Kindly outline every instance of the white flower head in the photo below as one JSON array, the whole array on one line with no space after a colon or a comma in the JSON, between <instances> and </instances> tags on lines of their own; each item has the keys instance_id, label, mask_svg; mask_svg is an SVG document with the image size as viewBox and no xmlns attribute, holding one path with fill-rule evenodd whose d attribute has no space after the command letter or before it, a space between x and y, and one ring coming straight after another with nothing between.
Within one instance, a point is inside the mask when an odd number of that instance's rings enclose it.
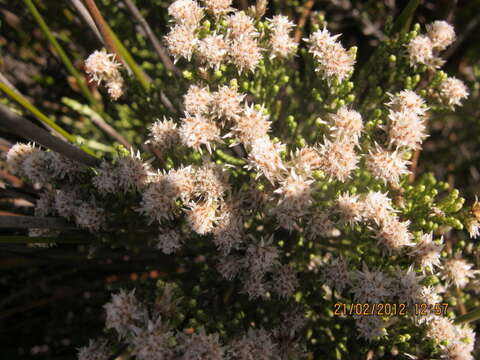
<instances>
[{"instance_id":1,"label":"white flower head","mask_svg":"<svg viewBox=\"0 0 480 360\"><path fill-rule=\"evenodd\" d=\"M199 40L197 48L196 55L201 62L209 68L218 69L225 60L227 56L229 49L228 43L224 37L215 33L213 33L200 40Z\"/></svg>"},{"instance_id":2,"label":"white flower head","mask_svg":"<svg viewBox=\"0 0 480 360\"><path fill-rule=\"evenodd\" d=\"M208 152L211 152L213 147L216 142L221 142L220 130L215 122L209 118L197 114L193 115L186 113L184 118L182 120L182 124L179 130L181 140L184 145L192 148L197 151L200 151L202 145L206 146Z\"/></svg>"},{"instance_id":3,"label":"white flower head","mask_svg":"<svg viewBox=\"0 0 480 360\"><path fill-rule=\"evenodd\" d=\"M411 90L404 90L394 95L390 94L390 101L386 104L392 111L399 112L406 112L404 113L413 112L419 116L423 116L428 109L423 98Z\"/></svg>"},{"instance_id":4,"label":"white flower head","mask_svg":"<svg viewBox=\"0 0 480 360\"><path fill-rule=\"evenodd\" d=\"M362 271L358 270L352 273L351 285L352 284L351 290L355 297L356 301L364 303L381 303L388 299L392 294L392 279L382 272L380 271L370 271L365 263L363 262Z\"/></svg>"},{"instance_id":5,"label":"white flower head","mask_svg":"<svg viewBox=\"0 0 480 360\"><path fill-rule=\"evenodd\" d=\"M332 127L331 126L332 136L337 140L341 140L350 141L356 145L363 129L363 123L361 115L357 111L351 110L345 107L341 107L336 113L331 115L331 119Z\"/></svg>"},{"instance_id":6,"label":"white flower head","mask_svg":"<svg viewBox=\"0 0 480 360\"><path fill-rule=\"evenodd\" d=\"M407 51L409 59L411 65L414 66L418 64L424 64L426 65L431 63L434 56L433 53L433 45L429 37L422 35L418 35L407 44Z\"/></svg>"},{"instance_id":7,"label":"white flower head","mask_svg":"<svg viewBox=\"0 0 480 360\"><path fill-rule=\"evenodd\" d=\"M375 143L375 150L370 150L366 160L366 164L368 169L375 178L382 180L386 183L398 184L402 175L411 173L410 172L407 167L410 162L403 159L403 154L397 150L391 152L382 148L382 147Z\"/></svg>"},{"instance_id":8,"label":"white flower head","mask_svg":"<svg viewBox=\"0 0 480 360\"><path fill-rule=\"evenodd\" d=\"M10 148L7 154L6 158L7 164L12 172L13 173L21 176L25 176L22 167L25 160L28 156L34 152L42 151L36 147L35 148L35 144L28 143L28 144L21 143L17 143Z\"/></svg>"},{"instance_id":9,"label":"white flower head","mask_svg":"<svg viewBox=\"0 0 480 360\"><path fill-rule=\"evenodd\" d=\"M94 340L90 339L88 345L78 349L78 360L108 360L111 354L111 351L108 346L108 342L105 340Z\"/></svg>"},{"instance_id":10,"label":"white flower head","mask_svg":"<svg viewBox=\"0 0 480 360\"><path fill-rule=\"evenodd\" d=\"M457 253L454 258L446 260L443 264L442 278L449 284L453 284L457 287L462 288L466 286L469 282L473 278L480 272L479 270L473 270L473 264L469 263L461 257L460 253Z\"/></svg>"},{"instance_id":11,"label":"white flower head","mask_svg":"<svg viewBox=\"0 0 480 360\"><path fill-rule=\"evenodd\" d=\"M114 54L109 54L105 51L94 51L85 61L85 70L92 80L99 84L103 81L106 81L120 77L119 72L120 63L116 62Z\"/></svg>"},{"instance_id":12,"label":"white flower head","mask_svg":"<svg viewBox=\"0 0 480 360\"><path fill-rule=\"evenodd\" d=\"M453 27L445 21L434 21L434 22L426 25L427 32L432 44L435 49L442 50L446 49L449 45L455 41L455 32Z\"/></svg>"},{"instance_id":13,"label":"white flower head","mask_svg":"<svg viewBox=\"0 0 480 360\"><path fill-rule=\"evenodd\" d=\"M344 182L350 177L352 171L356 169L358 164L358 157L354 149L354 144L341 139L339 140L332 141L325 139L323 144L319 147L319 153L322 159L321 169L325 172L326 175L333 179Z\"/></svg>"},{"instance_id":14,"label":"white flower head","mask_svg":"<svg viewBox=\"0 0 480 360\"><path fill-rule=\"evenodd\" d=\"M135 290L128 292L122 289L118 294L113 294L110 302L104 305L106 312L106 328L116 330L120 338L124 338L132 329L136 321L141 319L144 313L144 311L135 296Z\"/></svg>"},{"instance_id":15,"label":"white flower head","mask_svg":"<svg viewBox=\"0 0 480 360\"><path fill-rule=\"evenodd\" d=\"M229 45L229 58L231 62L236 66L240 74L245 71L253 72L260 62L262 58L262 48L260 48L258 43L256 39L246 35L240 36L232 40Z\"/></svg>"},{"instance_id":16,"label":"white flower head","mask_svg":"<svg viewBox=\"0 0 480 360\"><path fill-rule=\"evenodd\" d=\"M228 35L233 38L238 38L241 36L246 36L252 38L256 38L259 34L256 29L254 24L254 20L243 12L235 12L235 13L227 17L226 20Z\"/></svg>"},{"instance_id":17,"label":"white flower head","mask_svg":"<svg viewBox=\"0 0 480 360\"><path fill-rule=\"evenodd\" d=\"M130 341L133 347L132 355L133 353L137 359L142 360L168 360L172 358L174 353L169 340L173 335L168 329L168 327L159 316L155 321L149 320L146 326L140 328L134 327L134 335Z\"/></svg>"},{"instance_id":18,"label":"white flower head","mask_svg":"<svg viewBox=\"0 0 480 360\"><path fill-rule=\"evenodd\" d=\"M390 111L388 115L388 133L390 144L399 147L403 147L411 149L420 149L423 141L428 135L426 132L426 123L424 118L419 116L415 112L395 111Z\"/></svg>"},{"instance_id":19,"label":"white flower head","mask_svg":"<svg viewBox=\"0 0 480 360\"><path fill-rule=\"evenodd\" d=\"M194 27L199 25L200 22L203 17L203 9L199 6L197 2L193 0L175 0L168 8L168 13L174 20L177 24L181 24Z\"/></svg>"},{"instance_id":20,"label":"white flower head","mask_svg":"<svg viewBox=\"0 0 480 360\"><path fill-rule=\"evenodd\" d=\"M352 226L362 221L363 217L363 205L359 199L359 195L350 195L349 193L345 193L338 196L336 203L337 207L337 211L340 215L342 221Z\"/></svg>"},{"instance_id":21,"label":"white flower head","mask_svg":"<svg viewBox=\"0 0 480 360\"><path fill-rule=\"evenodd\" d=\"M146 143L150 144L154 147L162 151L172 148L174 145L178 145L180 141L179 129L177 128L177 124L170 120L164 119L162 120L158 120L150 126L149 131L149 139Z\"/></svg>"},{"instance_id":22,"label":"white flower head","mask_svg":"<svg viewBox=\"0 0 480 360\"><path fill-rule=\"evenodd\" d=\"M440 266L440 254L444 246L442 237L441 243L437 244L433 242L433 233L429 233L427 234L422 234L419 241L415 245L410 251L407 255L414 257L417 262L421 265L422 269L427 269L433 271L434 267Z\"/></svg>"},{"instance_id":23,"label":"white flower head","mask_svg":"<svg viewBox=\"0 0 480 360\"><path fill-rule=\"evenodd\" d=\"M312 33L308 39L304 39L309 43L309 51L316 60L317 64L316 70L321 74L322 78L328 81L335 79L342 82L352 72L355 61L353 57L349 54L337 40L340 35L331 36L327 29L322 29Z\"/></svg>"},{"instance_id":24,"label":"white flower head","mask_svg":"<svg viewBox=\"0 0 480 360\"><path fill-rule=\"evenodd\" d=\"M184 101L185 111L190 114L194 114L205 115L210 112L210 106L212 105L213 97L208 88L209 87L202 87L199 85L191 85L188 90L184 97Z\"/></svg>"},{"instance_id":25,"label":"white flower head","mask_svg":"<svg viewBox=\"0 0 480 360\"><path fill-rule=\"evenodd\" d=\"M461 105L462 100L468 98L469 94L468 89L464 83L460 80L454 77L448 77L442 81L439 88L440 96L443 102L449 106L452 107Z\"/></svg>"},{"instance_id":26,"label":"white flower head","mask_svg":"<svg viewBox=\"0 0 480 360\"><path fill-rule=\"evenodd\" d=\"M165 43L169 52L174 58L174 62L177 62L180 58L184 58L190 61L192 56L194 52L197 47L199 41L195 32L195 29L189 26L185 25L175 25L170 31L164 38Z\"/></svg>"}]
</instances>

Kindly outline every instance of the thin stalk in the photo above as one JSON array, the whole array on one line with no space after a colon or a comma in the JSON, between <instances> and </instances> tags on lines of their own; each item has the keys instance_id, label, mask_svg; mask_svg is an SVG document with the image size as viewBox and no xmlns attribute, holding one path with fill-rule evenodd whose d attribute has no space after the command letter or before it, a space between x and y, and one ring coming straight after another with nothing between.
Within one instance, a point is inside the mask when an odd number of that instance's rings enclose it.
<instances>
[{"instance_id":1,"label":"thin stalk","mask_svg":"<svg viewBox=\"0 0 480 360\"><path fill-rule=\"evenodd\" d=\"M75 238L67 239L47 237L40 237L18 236L0 236L0 244L19 244L40 243L47 244L51 243L64 244L70 243L71 244L85 244L90 242L83 236L76 239Z\"/></svg>"},{"instance_id":2,"label":"thin stalk","mask_svg":"<svg viewBox=\"0 0 480 360\"><path fill-rule=\"evenodd\" d=\"M129 52L123 45L111 28L107 24L107 28L111 35L116 46L122 57L128 65L137 79L138 79L144 89L147 91L149 90L151 81L147 75L143 71L130 54Z\"/></svg>"},{"instance_id":3,"label":"thin stalk","mask_svg":"<svg viewBox=\"0 0 480 360\"><path fill-rule=\"evenodd\" d=\"M80 90L95 109L100 109L100 105L93 95L90 91L83 78L75 68L67 55L61 46L55 38L53 34L31 0L24 0L24 2L30 11L32 15L38 24L55 51L58 56L65 66L67 70L75 79Z\"/></svg>"},{"instance_id":4,"label":"thin stalk","mask_svg":"<svg viewBox=\"0 0 480 360\"><path fill-rule=\"evenodd\" d=\"M165 48L161 44L157 37L152 30L150 26L146 20L142 15L138 8L132 0L124 0L124 2L127 6L134 17L144 30L146 35L152 44L154 49L165 68L173 73L178 76L182 76L180 70L174 65L169 56Z\"/></svg>"},{"instance_id":5,"label":"thin stalk","mask_svg":"<svg viewBox=\"0 0 480 360\"><path fill-rule=\"evenodd\" d=\"M21 137L29 139L63 155L70 159L87 165L88 166L94 166L98 164L99 160L93 156L90 155L91 151L82 145L79 149L69 143L58 137L53 135L44 129L14 113L6 106L0 103L0 124L8 131Z\"/></svg>"},{"instance_id":6,"label":"thin stalk","mask_svg":"<svg viewBox=\"0 0 480 360\"><path fill-rule=\"evenodd\" d=\"M75 226L60 218L44 217L26 216L22 216L0 216L0 228L31 228L54 229L75 229Z\"/></svg>"},{"instance_id":7,"label":"thin stalk","mask_svg":"<svg viewBox=\"0 0 480 360\"><path fill-rule=\"evenodd\" d=\"M0 90L4 92L8 96L22 107L33 115L40 121L46 125L67 140L71 142L75 142L75 137L63 129L59 126L53 121L32 104L20 94L11 89L8 85L0 81Z\"/></svg>"},{"instance_id":8,"label":"thin stalk","mask_svg":"<svg viewBox=\"0 0 480 360\"><path fill-rule=\"evenodd\" d=\"M464 315L460 316L455 319L454 323L457 324L465 323L475 321L480 319L480 307L479 307Z\"/></svg>"}]
</instances>

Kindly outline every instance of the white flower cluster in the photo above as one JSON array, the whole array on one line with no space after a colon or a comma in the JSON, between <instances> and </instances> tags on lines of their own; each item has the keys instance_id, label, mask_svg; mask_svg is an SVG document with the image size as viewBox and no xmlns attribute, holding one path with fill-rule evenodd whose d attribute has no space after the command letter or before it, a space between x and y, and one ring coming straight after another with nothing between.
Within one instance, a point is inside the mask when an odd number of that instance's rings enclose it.
<instances>
[{"instance_id":1,"label":"white flower cluster","mask_svg":"<svg viewBox=\"0 0 480 360\"><path fill-rule=\"evenodd\" d=\"M90 76L90 80L95 82L99 85L104 81L109 95L112 100L116 100L123 95L123 85L124 81L119 70L121 64L116 61L114 54L108 54L105 50L93 52L85 61L85 71Z\"/></svg>"},{"instance_id":2,"label":"white flower cluster","mask_svg":"<svg viewBox=\"0 0 480 360\"><path fill-rule=\"evenodd\" d=\"M345 80L353 71L353 67L355 63L355 58L348 52L344 48L337 40L340 34L332 36L326 28L312 33L308 39L303 39L309 43L309 51L313 56L315 58L317 65L316 71L320 73L323 79L330 82L334 79L341 81Z\"/></svg>"},{"instance_id":3,"label":"white flower cluster","mask_svg":"<svg viewBox=\"0 0 480 360\"><path fill-rule=\"evenodd\" d=\"M188 334L172 330L166 312L156 311L151 317L146 307L137 300L134 289L130 292L122 290L117 294L113 294L111 301L104 306L106 311L106 328L115 330L119 337L120 341L128 345L132 354L139 360L174 359L248 360L253 358L264 359L277 359L284 358L289 349L282 349L281 339L282 335L280 329L270 332L263 329L249 327L246 334L235 337L226 344L222 344L218 333L207 334L203 327L198 328L195 332ZM78 350L78 360L107 360L113 353L112 347L106 339L90 340L88 345ZM286 314L286 321L292 323L288 330L290 334L300 332L305 322L298 322L296 313ZM170 295L164 293L159 301ZM288 346L298 347L297 345L289 342ZM173 301L169 297L168 301Z\"/></svg>"},{"instance_id":4,"label":"white flower cluster","mask_svg":"<svg viewBox=\"0 0 480 360\"><path fill-rule=\"evenodd\" d=\"M442 66L445 61L437 56L438 52L446 49L449 45L455 41L455 32L453 27L445 21L436 21L427 25L427 35L423 35L421 34L414 37L407 45L407 51L411 65L414 66L418 64L423 64L433 68L438 68Z\"/></svg>"},{"instance_id":5,"label":"white flower cluster","mask_svg":"<svg viewBox=\"0 0 480 360\"><path fill-rule=\"evenodd\" d=\"M222 27L202 37L199 33L201 28L200 23L204 15L203 10L195 0L177 0L170 5L169 12L175 23L171 28L169 33L163 38L170 53L174 58L175 62L182 58L190 61L193 55L205 68L218 70L222 65L233 64L240 74L244 72L254 72L263 57L262 53L265 49L261 48L259 44L266 35L258 31L255 26L254 19L242 12L237 11L231 7L232 0L204 1L206 11L214 16L215 21L219 23ZM285 16L276 16L269 20L270 37L268 43L271 53L270 58L288 58L296 52L297 45L289 34L294 25Z\"/></svg>"}]
</instances>

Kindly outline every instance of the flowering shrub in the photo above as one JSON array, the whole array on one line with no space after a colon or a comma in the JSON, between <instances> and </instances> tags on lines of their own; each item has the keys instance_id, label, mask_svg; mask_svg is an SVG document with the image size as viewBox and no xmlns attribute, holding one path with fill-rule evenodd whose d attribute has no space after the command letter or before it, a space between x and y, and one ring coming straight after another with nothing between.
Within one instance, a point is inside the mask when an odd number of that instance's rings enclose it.
<instances>
[{"instance_id":1,"label":"flowering shrub","mask_svg":"<svg viewBox=\"0 0 480 360\"><path fill-rule=\"evenodd\" d=\"M158 107L146 137L129 149L117 144L114 154L87 164L75 161L71 157L32 143L18 143L10 148L5 159L11 172L33 184L39 191L34 216L62 218L91 235L91 248L116 247L127 253L142 251L163 253L176 267L164 272L161 280L116 288L105 307L105 336L90 341L78 351L79 360L108 359L125 354L137 359L288 359L353 358L353 352L370 352L379 358L401 354L409 358L473 359L476 332L459 316L479 304L473 291L478 271L474 267L476 251L471 240L479 235L478 203L466 205L458 191L429 173L417 174L417 158L428 135L430 118L456 110L469 96L470 89L462 81L441 71L443 53L455 40L454 28L443 20L408 30L409 7L390 28L384 41L361 69L356 69L356 47L345 48L340 34L333 34L323 16L311 15L311 30L302 29L304 38L296 36L296 24L284 14L265 16L267 2L261 0L244 12L234 8L231 0L176 0L169 5L170 26L159 45L168 51L167 63L179 84L167 91L151 85L144 96L145 108ZM139 83L151 81L127 59L118 43L106 41L106 48L94 51L85 61L85 74L113 101L128 101L140 95ZM56 239L58 229L31 227L32 240Z\"/></svg>"}]
</instances>

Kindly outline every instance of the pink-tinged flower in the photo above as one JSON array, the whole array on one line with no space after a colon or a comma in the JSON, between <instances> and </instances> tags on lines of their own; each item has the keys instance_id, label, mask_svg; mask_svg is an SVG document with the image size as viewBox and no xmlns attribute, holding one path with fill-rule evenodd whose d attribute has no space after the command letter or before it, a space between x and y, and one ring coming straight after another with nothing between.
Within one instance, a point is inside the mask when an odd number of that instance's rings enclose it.
<instances>
[{"instance_id":1,"label":"pink-tinged flower","mask_svg":"<svg viewBox=\"0 0 480 360\"><path fill-rule=\"evenodd\" d=\"M24 172L22 167L25 160L28 156L34 152L42 151L34 146L36 145L30 143L26 144L21 143L17 143L10 148L7 154L6 158L7 164L12 172L13 173L20 176L25 176Z\"/></svg>"},{"instance_id":2,"label":"pink-tinged flower","mask_svg":"<svg viewBox=\"0 0 480 360\"><path fill-rule=\"evenodd\" d=\"M169 330L168 324L162 320L160 316L154 321L149 320L145 326L139 327L135 327L133 332L134 334L131 339L130 342L133 348L132 354L135 355L135 358L141 360L167 360L172 358L174 353L173 349L171 346L171 339L174 335Z\"/></svg>"},{"instance_id":3,"label":"pink-tinged flower","mask_svg":"<svg viewBox=\"0 0 480 360\"><path fill-rule=\"evenodd\" d=\"M208 87L202 87L198 85L191 85L188 90L184 97L184 101L185 111L190 114L206 115L210 112L210 108L212 104L213 99L213 95L209 91Z\"/></svg>"},{"instance_id":4,"label":"pink-tinged flower","mask_svg":"<svg viewBox=\"0 0 480 360\"><path fill-rule=\"evenodd\" d=\"M394 211L391 200L386 193L378 192L369 192L364 198L362 202L364 214L363 215L367 220L373 221L376 225L380 226L384 221L388 221L393 215Z\"/></svg>"},{"instance_id":5,"label":"pink-tinged flower","mask_svg":"<svg viewBox=\"0 0 480 360\"><path fill-rule=\"evenodd\" d=\"M196 55L201 63L205 65L210 68L218 69L225 60L229 50L229 45L226 40L222 35L218 35L215 33L211 35L207 35L204 39L199 40L197 48Z\"/></svg>"},{"instance_id":6,"label":"pink-tinged flower","mask_svg":"<svg viewBox=\"0 0 480 360\"><path fill-rule=\"evenodd\" d=\"M168 8L168 13L174 20L177 24L181 24L189 26L194 27L198 26L200 22L204 15L203 10L196 1L190 0L175 0Z\"/></svg>"},{"instance_id":7,"label":"pink-tinged flower","mask_svg":"<svg viewBox=\"0 0 480 360\"><path fill-rule=\"evenodd\" d=\"M105 360L109 358L112 350L110 349L106 340L94 340L90 339L88 345L78 349L78 360Z\"/></svg>"},{"instance_id":8,"label":"pink-tinged flower","mask_svg":"<svg viewBox=\"0 0 480 360\"><path fill-rule=\"evenodd\" d=\"M85 61L85 70L92 80L99 84L103 81L120 77L119 72L120 63L116 62L114 54L109 54L104 51L94 51Z\"/></svg>"},{"instance_id":9,"label":"pink-tinged flower","mask_svg":"<svg viewBox=\"0 0 480 360\"><path fill-rule=\"evenodd\" d=\"M353 226L358 223L362 221L363 217L363 204L359 199L359 195L350 195L349 193L345 193L338 196L336 203L337 207L337 212L340 214L341 220L351 226Z\"/></svg>"},{"instance_id":10,"label":"pink-tinged flower","mask_svg":"<svg viewBox=\"0 0 480 360\"><path fill-rule=\"evenodd\" d=\"M429 37L422 35L418 35L407 44L407 51L409 59L411 65L414 66L418 64L430 64L433 58L433 45Z\"/></svg>"},{"instance_id":11,"label":"pink-tinged flower","mask_svg":"<svg viewBox=\"0 0 480 360\"><path fill-rule=\"evenodd\" d=\"M167 230L159 229L160 233L157 239L156 248L160 250L166 254L171 254L177 252L181 248L182 244L182 240L180 235L177 231L173 230Z\"/></svg>"},{"instance_id":12,"label":"pink-tinged flower","mask_svg":"<svg viewBox=\"0 0 480 360\"><path fill-rule=\"evenodd\" d=\"M434 22L426 25L427 33L429 37L434 48L438 50L442 50L446 49L449 45L455 41L455 32L453 26L444 21L434 21Z\"/></svg>"},{"instance_id":13,"label":"pink-tinged flower","mask_svg":"<svg viewBox=\"0 0 480 360\"><path fill-rule=\"evenodd\" d=\"M149 140L145 143L150 144L155 148L164 151L171 148L176 145L180 144L180 139L179 130L176 125L172 120L168 120L164 118L164 121L158 120L150 126L149 131Z\"/></svg>"},{"instance_id":14,"label":"pink-tinged flower","mask_svg":"<svg viewBox=\"0 0 480 360\"><path fill-rule=\"evenodd\" d=\"M375 178L382 180L386 183L398 184L401 176L411 173L406 166L411 162L402 159L402 154L396 150L392 152L384 149L377 144L375 144L375 150L370 150L366 160L366 164L368 169Z\"/></svg>"},{"instance_id":15,"label":"pink-tinged flower","mask_svg":"<svg viewBox=\"0 0 480 360\"><path fill-rule=\"evenodd\" d=\"M340 257L341 258L332 258L330 262L326 264L321 268L321 272L322 280L332 289L334 289L340 293L342 293L346 287L350 284L351 280L351 274L349 270L348 261Z\"/></svg>"},{"instance_id":16,"label":"pink-tinged flower","mask_svg":"<svg viewBox=\"0 0 480 360\"><path fill-rule=\"evenodd\" d=\"M469 283L470 279L474 278L480 271L472 269L474 265L468 262L460 257L460 253L457 253L455 257L447 260L443 264L442 277L448 284L452 284L459 288L463 288Z\"/></svg>"},{"instance_id":17,"label":"pink-tinged flower","mask_svg":"<svg viewBox=\"0 0 480 360\"><path fill-rule=\"evenodd\" d=\"M362 271L358 270L352 273L351 290L354 295L356 301L364 303L378 303L385 302L389 297L393 295L392 290L392 279L382 272L380 271L370 271L365 263L363 262Z\"/></svg>"},{"instance_id":18,"label":"pink-tinged flower","mask_svg":"<svg viewBox=\"0 0 480 360\"><path fill-rule=\"evenodd\" d=\"M462 100L468 98L469 94L468 89L464 83L460 80L456 78L452 77L448 77L442 81L439 88L440 96L443 102L449 106L452 107L461 105Z\"/></svg>"},{"instance_id":19,"label":"pink-tinged flower","mask_svg":"<svg viewBox=\"0 0 480 360\"><path fill-rule=\"evenodd\" d=\"M308 39L304 39L309 43L309 51L315 59L317 65L316 69L321 75L324 80L330 81L336 79L339 81L343 81L352 72L355 61L353 57L349 54L337 40L340 35L331 36L327 29L315 31Z\"/></svg>"},{"instance_id":20,"label":"pink-tinged flower","mask_svg":"<svg viewBox=\"0 0 480 360\"><path fill-rule=\"evenodd\" d=\"M237 139L243 144L248 145L252 144L255 139L265 137L270 130L271 123L269 120L269 115L264 115L263 106L260 110L256 110L253 105L249 106L245 104L244 110L233 122L232 132L226 135L234 134Z\"/></svg>"},{"instance_id":21,"label":"pink-tinged flower","mask_svg":"<svg viewBox=\"0 0 480 360\"><path fill-rule=\"evenodd\" d=\"M251 38L255 38L259 36L259 34L256 30L253 19L249 16L242 12L236 12L225 19L227 26L228 35L233 38L238 38L242 36L247 36Z\"/></svg>"},{"instance_id":22,"label":"pink-tinged flower","mask_svg":"<svg viewBox=\"0 0 480 360\"><path fill-rule=\"evenodd\" d=\"M195 29L189 26L183 25L175 25L170 31L164 38L167 48L169 52L174 58L175 64L180 58L184 58L190 61L192 56L194 52L197 47L199 41L195 32Z\"/></svg>"},{"instance_id":23,"label":"pink-tinged flower","mask_svg":"<svg viewBox=\"0 0 480 360\"><path fill-rule=\"evenodd\" d=\"M415 245L410 251L407 255L414 257L417 262L421 265L422 269L427 269L433 272L434 267L440 267L441 253L444 247L443 240L442 238L440 244L436 244L433 240L433 236L432 232L427 234L422 234L419 241Z\"/></svg>"},{"instance_id":24,"label":"pink-tinged flower","mask_svg":"<svg viewBox=\"0 0 480 360\"><path fill-rule=\"evenodd\" d=\"M208 12L212 13L214 16L218 17L222 15L226 14L234 10L231 6L232 4L232 0L203 0L205 6Z\"/></svg>"},{"instance_id":25,"label":"pink-tinged flower","mask_svg":"<svg viewBox=\"0 0 480 360\"><path fill-rule=\"evenodd\" d=\"M274 143L266 136L254 140L251 146L251 150L248 157L249 163L245 166L250 169L255 169L258 173L257 178L261 175L263 175L272 183L280 178L282 173L286 170L279 153L283 150L282 144Z\"/></svg>"},{"instance_id":26,"label":"pink-tinged flower","mask_svg":"<svg viewBox=\"0 0 480 360\"><path fill-rule=\"evenodd\" d=\"M361 115L357 112L353 110L350 110L345 107L341 107L336 113L331 115L331 122L332 126L331 129L333 137L337 140L351 141L353 143L357 144L360 136L363 129L363 123Z\"/></svg>"},{"instance_id":27,"label":"pink-tinged flower","mask_svg":"<svg viewBox=\"0 0 480 360\"><path fill-rule=\"evenodd\" d=\"M217 207L215 203L211 201L207 201L206 202L192 203L188 204L188 209L185 210L186 215L186 220L191 229L198 234L203 235L207 234L212 232L214 228L214 224L217 219L216 213Z\"/></svg>"},{"instance_id":28,"label":"pink-tinged flower","mask_svg":"<svg viewBox=\"0 0 480 360\"><path fill-rule=\"evenodd\" d=\"M423 141L428 135L426 132L426 124L425 119L412 112L400 112L390 111L388 117L388 126L387 126L390 144L399 147L405 147L411 149L420 149Z\"/></svg>"},{"instance_id":29,"label":"pink-tinged flower","mask_svg":"<svg viewBox=\"0 0 480 360\"><path fill-rule=\"evenodd\" d=\"M325 173L329 177L339 181L344 182L350 177L351 172L357 168L358 158L353 146L355 145L350 142L339 140L332 141L328 140L324 140L324 143L320 146L319 151L322 161L321 168Z\"/></svg>"},{"instance_id":30,"label":"pink-tinged flower","mask_svg":"<svg viewBox=\"0 0 480 360\"><path fill-rule=\"evenodd\" d=\"M135 290L128 292L122 289L118 294L113 294L110 302L104 305L106 312L106 329L115 329L120 338L124 338L132 329L136 322L142 318L144 311L135 296Z\"/></svg>"},{"instance_id":31,"label":"pink-tinged flower","mask_svg":"<svg viewBox=\"0 0 480 360\"><path fill-rule=\"evenodd\" d=\"M197 114L195 115L191 115L187 113L185 117L182 120L182 124L179 130L180 137L183 144L196 150L196 151L200 151L203 144L205 146L210 153L215 142L221 142L220 130L214 121L209 118Z\"/></svg>"},{"instance_id":32,"label":"pink-tinged flower","mask_svg":"<svg viewBox=\"0 0 480 360\"><path fill-rule=\"evenodd\" d=\"M321 164L321 158L318 152L318 150L311 146L306 146L296 150L294 154L291 155L292 161L291 165L295 170L298 173L306 176L310 176L313 171L320 168Z\"/></svg>"},{"instance_id":33,"label":"pink-tinged flower","mask_svg":"<svg viewBox=\"0 0 480 360\"><path fill-rule=\"evenodd\" d=\"M273 271L273 278L272 291L276 293L280 297L285 299L291 297L298 286L298 280L295 272L291 266L287 265L281 265Z\"/></svg>"},{"instance_id":34,"label":"pink-tinged flower","mask_svg":"<svg viewBox=\"0 0 480 360\"><path fill-rule=\"evenodd\" d=\"M262 58L262 50L259 46L257 40L247 35L241 36L232 40L229 45L229 53L228 53L230 60L237 68L240 74L245 71L253 72L259 63Z\"/></svg>"},{"instance_id":35,"label":"pink-tinged flower","mask_svg":"<svg viewBox=\"0 0 480 360\"><path fill-rule=\"evenodd\" d=\"M213 94L212 113L216 118L224 120L232 120L237 118L242 111L242 102L245 97L245 94L241 94L235 89L228 86L222 86Z\"/></svg>"},{"instance_id":36,"label":"pink-tinged flower","mask_svg":"<svg viewBox=\"0 0 480 360\"><path fill-rule=\"evenodd\" d=\"M397 112L406 112L404 113L413 112L419 116L423 116L428 109L423 98L418 95L413 91L408 90L404 90L394 95L390 94L390 101L386 104L392 111Z\"/></svg>"}]
</instances>

